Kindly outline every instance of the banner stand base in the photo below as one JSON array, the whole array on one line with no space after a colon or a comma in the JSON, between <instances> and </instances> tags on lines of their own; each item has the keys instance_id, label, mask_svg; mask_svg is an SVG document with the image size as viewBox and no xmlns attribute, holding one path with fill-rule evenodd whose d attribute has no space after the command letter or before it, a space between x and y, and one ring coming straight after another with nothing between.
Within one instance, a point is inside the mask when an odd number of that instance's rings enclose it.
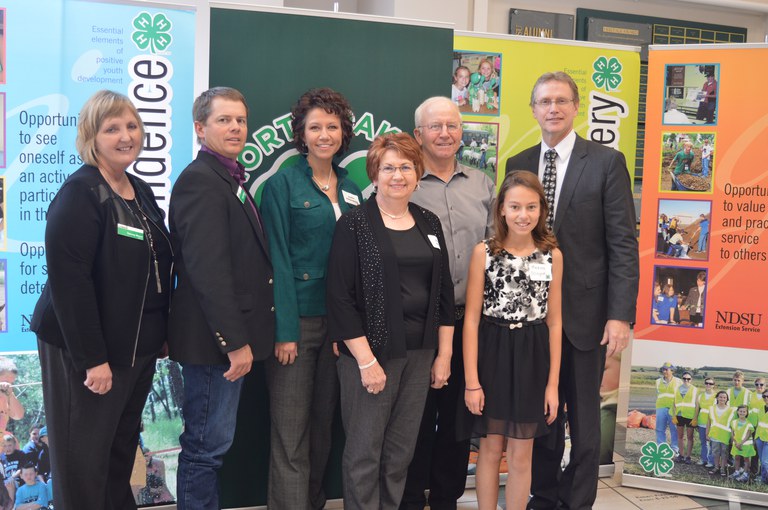
<instances>
[{"instance_id":1,"label":"banner stand base","mask_svg":"<svg viewBox=\"0 0 768 510\"><path fill-rule=\"evenodd\" d=\"M663 491L681 495L701 497L729 501L729 510L740 510L741 503L768 506L768 494L762 494L749 491L704 485L678 481L660 479L623 473L621 486L658 491Z\"/></svg>"}]
</instances>

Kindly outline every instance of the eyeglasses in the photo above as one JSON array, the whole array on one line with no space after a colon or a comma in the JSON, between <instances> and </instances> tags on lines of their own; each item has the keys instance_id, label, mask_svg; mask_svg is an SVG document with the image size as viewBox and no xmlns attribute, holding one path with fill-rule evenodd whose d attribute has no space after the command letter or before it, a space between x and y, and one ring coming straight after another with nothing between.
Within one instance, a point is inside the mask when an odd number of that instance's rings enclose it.
<instances>
[{"instance_id":1,"label":"eyeglasses","mask_svg":"<svg viewBox=\"0 0 768 510\"><path fill-rule=\"evenodd\" d=\"M398 170L404 175L409 174L415 171L414 167L408 165L396 166L388 165L380 168L379 171L384 174L388 175L392 175Z\"/></svg>"},{"instance_id":2,"label":"eyeglasses","mask_svg":"<svg viewBox=\"0 0 768 510\"><path fill-rule=\"evenodd\" d=\"M705 382L705 385L709 386L713 386L716 384L713 382Z\"/></svg>"},{"instance_id":3,"label":"eyeglasses","mask_svg":"<svg viewBox=\"0 0 768 510\"><path fill-rule=\"evenodd\" d=\"M755 383L755 386L758 387L763 387L766 385L763 383Z\"/></svg>"},{"instance_id":4,"label":"eyeglasses","mask_svg":"<svg viewBox=\"0 0 768 510\"><path fill-rule=\"evenodd\" d=\"M764 398L768 398L768 394L763 394L762 397Z\"/></svg>"},{"instance_id":5,"label":"eyeglasses","mask_svg":"<svg viewBox=\"0 0 768 510\"><path fill-rule=\"evenodd\" d=\"M435 133L441 132L444 126L449 133L454 133L458 131L461 127L461 125L456 123L435 123L419 126L419 128L425 128L429 131Z\"/></svg>"},{"instance_id":6,"label":"eyeglasses","mask_svg":"<svg viewBox=\"0 0 768 510\"><path fill-rule=\"evenodd\" d=\"M542 99L534 101L534 105L544 108L547 108L553 105L553 104L559 107L563 107L576 101L574 99L560 98L552 99L546 98L548 99Z\"/></svg>"},{"instance_id":7,"label":"eyeglasses","mask_svg":"<svg viewBox=\"0 0 768 510\"><path fill-rule=\"evenodd\" d=\"M688 378L684 377L683 377L682 380L685 381L690 381L693 379L689 377Z\"/></svg>"}]
</instances>

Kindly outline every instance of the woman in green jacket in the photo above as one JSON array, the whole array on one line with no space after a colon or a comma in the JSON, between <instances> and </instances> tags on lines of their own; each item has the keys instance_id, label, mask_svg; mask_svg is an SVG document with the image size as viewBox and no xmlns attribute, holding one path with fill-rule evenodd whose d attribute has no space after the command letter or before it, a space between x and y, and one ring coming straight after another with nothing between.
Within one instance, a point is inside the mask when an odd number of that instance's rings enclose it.
<instances>
[{"instance_id":1,"label":"woman in green jacket","mask_svg":"<svg viewBox=\"0 0 768 510\"><path fill-rule=\"evenodd\" d=\"M278 510L308 510L324 508L325 500L322 482L331 444L331 427L338 398L338 384L333 347L327 336L326 313L326 268L336 222L341 214L362 203L362 195L357 185L348 178L346 170L335 164L334 158L346 152L352 138L353 114L347 100L338 92L326 88L311 90L302 95L292 109L292 127L295 145L301 154L295 165L279 172L267 181L263 190L261 206L274 272L274 294L276 313L275 355L265 363L270 399L271 429L271 451L268 493L268 508Z\"/></svg>"}]
</instances>

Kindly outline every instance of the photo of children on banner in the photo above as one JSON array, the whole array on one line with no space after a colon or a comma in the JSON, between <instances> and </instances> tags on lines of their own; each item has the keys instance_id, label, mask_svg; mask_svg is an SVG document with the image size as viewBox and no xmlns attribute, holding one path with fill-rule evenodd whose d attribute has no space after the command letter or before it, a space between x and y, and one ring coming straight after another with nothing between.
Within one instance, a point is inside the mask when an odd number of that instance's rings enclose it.
<instances>
[{"instance_id":1,"label":"photo of children on banner","mask_svg":"<svg viewBox=\"0 0 768 510\"><path fill-rule=\"evenodd\" d=\"M478 169L487 174L493 182L496 182L497 168L498 168L497 159L499 123L486 123L462 122L463 133L456 159L465 166Z\"/></svg>"},{"instance_id":2,"label":"photo of children on banner","mask_svg":"<svg viewBox=\"0 0 768 510\"><path fill-rule=\"evenodd\" d=\"M482 53L455 51L453 56L452 99L459 107L462 113L482 115L499 115L500 106L501 70L501 54L493 53Z\"/></svg>"},{"instance_id":3,"label":"photo of children on banner","mask_svg":"<svg viewBox=\"0 0 768 510\"><path fill-rule=\"evenodd\" d=\"M655 255L658 258L677 258L699 260L709 260L709 241L711 210L711 201L699 200L674 200L660 199L658 203L658 212L657 235Z\"/></svg>"},{"instance_id":4,"label":"photo of children on banner","mask_svg":"<svg viewBox=\"0 0 768 510\"><path fill-rule=\"evenodd\" d=\"M767 366L768 354L764 351L675 343L673 348L666 342L638 340L634 347L627 432L625 473L653 476L691 482L764 492L768 492L768 393L765 389L765 378L761 373L743 368L733 368L733 363L748 359L753 366ZM648 441L657 445L666 444L674 453L674 465L669 471L658 474L648 471L638 462ZM675 361L665 361L656 368L650 363L672 352L692 366L677 365ZM744 385L745 379L755 381L755 391Z\"/></svg>"},{"instance_id":5,"label":"photo of children on banner","mask_svg":"<svg viewBox=\"0 0 768 510\"><path fill-rule=\"evenodd\" d=\"M652 295L652 324L694 327L703 327L704 321L707 286L707 273L705 269L656 266Z\"/></svg>"},{"instance_id":6,"label":"photo of children on banner","mask_svg":"<svg viewBox=\"0 0 768 510\"><path fill-rule=\"evenodd\" d=\"M682 125L686 124L709 125L716 125L718 88L719 64L686 64L682 65L667 65L664 93L664 106L663 125Z\"/></svg>"},{"instance_id":7,"label":"photo of children on banner","mask_svg":"<svg viewBox=\"0 0 768 510\"><path fill-rule=\"evenodd\" d=\"M660 175L660 191L710 192L712 186L715 139L715 133L666 132L662 134L662 159Z\"/></svg>"}]
</instances>

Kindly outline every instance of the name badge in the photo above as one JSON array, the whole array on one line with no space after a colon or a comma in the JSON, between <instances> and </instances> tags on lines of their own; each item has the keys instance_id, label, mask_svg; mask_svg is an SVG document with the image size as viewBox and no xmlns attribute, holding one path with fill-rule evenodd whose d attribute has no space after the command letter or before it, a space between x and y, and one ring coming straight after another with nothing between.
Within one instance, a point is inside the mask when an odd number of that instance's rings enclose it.
<instances>
[{"instance_id":1,"label":"name badge","mask_svg":"<svg viewBox=\"0 0 768 510\"><path fill-rule=\"evenodd\" d=\"M427 236L433 247L437 249L440 249L440 247L438 239L435 235L430 234Z\"/></svg>"},{"instance_id":2,"label":"name badge","mask_svg":"<svg viewBox=\"0 0 768 510\"><path fill-rule=\"evenodd\" d=\"M242 186L239 186L236 192L236 195L240 202L244 204L246 200L246 193Z\"/></svg>"},{"instance_id":3,"label":"name badge","mask_svg":"<svg viewBox=\"0 0 768 510\"><path fill-rule=\"evenodd\" d=\"M119 223L117 225L117 235L124 236L133 239L140 240L144 241L144 230Z\"/></svg>"},{"instance_id":4,"label":"name badge","mask_svg":"<svg viewBox=\"0 0 768 510\"><path fill-rule=\"evenodd\" d=\"M353 206L356 206L360 204L359 198L354 194L346 191L342 189L342 196L345 202Z\"/></svg>"},{"instance_id":5,"label":"name badge","mask_svg":"<svg viewBox=\"0 0 768 510\"><path fill-rule=\"evenodd\" d=\"M529 276L532 281L552 281L552 265L544 263L533 263L529 265Z\"/></svg>"}]
</instances>

